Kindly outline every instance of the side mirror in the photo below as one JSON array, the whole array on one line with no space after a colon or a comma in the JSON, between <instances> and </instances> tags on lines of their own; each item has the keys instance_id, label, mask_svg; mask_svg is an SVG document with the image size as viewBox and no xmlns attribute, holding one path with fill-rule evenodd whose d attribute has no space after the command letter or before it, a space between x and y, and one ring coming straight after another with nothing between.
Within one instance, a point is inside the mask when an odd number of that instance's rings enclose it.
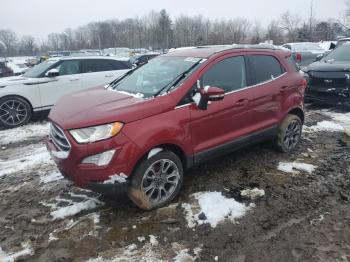
<instances>
[{"instance_id":1,"label":"side mirror","mask_svg":"<svg viewBox=\"0 0 350 262\"><path fill-rule=\"evenodd\" d=\"M320 61L324 56L324 54L319 54L318 56L317 54L316 61Z\"/></svg>"},{"instance_id":2,"label":"side mirror","mask_svg":"<svg viewBox=\"0 0 350 262\"><path fill-rule=\"evenodd\" d=\"M205 87L200 89L199 91L201 95L201 97L200 101L198 105L198 108L202 110L206 110L209 101L218 101L223 100L225 95L225 91L221 88L217 87L213 87L207 86Z\"/></svg>"},{"instance_id":3,"label":"side mirror","mask_svg":"<svg viewBox=\"0 0 350 262\"><path fill-rule=\"evenodd\" d=\"M59 76L59 70L56 69L52 69L46 72L45 76L50 77L55 77Z\"/></svg>"}]
</instances>

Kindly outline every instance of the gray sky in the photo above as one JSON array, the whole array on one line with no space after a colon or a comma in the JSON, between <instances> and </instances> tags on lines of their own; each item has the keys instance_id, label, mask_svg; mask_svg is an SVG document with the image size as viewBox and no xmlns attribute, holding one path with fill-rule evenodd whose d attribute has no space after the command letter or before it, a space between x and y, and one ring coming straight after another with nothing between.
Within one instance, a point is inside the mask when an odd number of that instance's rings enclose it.
<instances>
[{"instance_id":1,"label":"gray sky","mask_svg":"<svg viewBox=\"0 0 350 262\"><path fill-rule=\"evenodd\" d=\"M270 21L278 18L280 14L288 10L292 13L296 13L304 17L308 17L311 0L195 0L124 0L60 0L56 1L52 0L0 0L1 11L0 18L0 29L10 29L16 32L19 36L30 34L40 39L45 38L50 32L60 32L69 27L74 28L89 22L115 18L121 19L130 17L141 16L147 13L152 9L158 11L164 8L170 13L172 17L182 14L190 15L201 14L208 19L244 17L252 21L260 21L265 25ZM345 7L345 0L314 0L314 11L317 19L339 18Z\"/></svg>"}]
</instances>

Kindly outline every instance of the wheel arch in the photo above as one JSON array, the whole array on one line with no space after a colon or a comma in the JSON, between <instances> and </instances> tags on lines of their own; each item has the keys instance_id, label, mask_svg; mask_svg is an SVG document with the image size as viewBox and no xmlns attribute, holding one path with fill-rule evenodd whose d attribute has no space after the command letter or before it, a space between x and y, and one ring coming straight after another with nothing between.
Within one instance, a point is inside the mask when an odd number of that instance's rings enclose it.
<instances>
[{"instance_id":1,"label":"wheel arch","mask_svg":"<svg viewBox=\"0 0 350 262\"><path fill-rule=\"evenodd\" d=\"M131 176L133 176L136 169L141 163L144 159L147 159L148 155L152 149L159 148L165 149L172 152L177 155L180 159L184 170L191 166L192 164L192 158L187 157L186 153L185 152L179 145L172 143L163 143L161 144L155 145L148 149L136 162L132 169Z\"/></svg>"},{"instance_id":2,"label":"wheel arch","mask_svg":"<svg viewBox=\"0 0 350 262\"><path fill-rule=\"evenodd\" d=\"M1 99L9 97L16 97L20 98L24 100L29 104L31 111L32 114L34 112L32 103L26 98L23 96L16 94L7 94L7 95L0 97L0 99Z\"/></svg>"},{"instance_id":3,"label":"wheel arch","mask_svg":"<svg viewBox=\"0 0 350 262\"><path fill-rule=\"evenodd\" d=\"M298 116L301 120L303 125L304 123L305 118L305 114L304 111L299 107L295 107L297 108L294 108L288 111L287 115L290 114Z\"/></svg>"}]
</instances>

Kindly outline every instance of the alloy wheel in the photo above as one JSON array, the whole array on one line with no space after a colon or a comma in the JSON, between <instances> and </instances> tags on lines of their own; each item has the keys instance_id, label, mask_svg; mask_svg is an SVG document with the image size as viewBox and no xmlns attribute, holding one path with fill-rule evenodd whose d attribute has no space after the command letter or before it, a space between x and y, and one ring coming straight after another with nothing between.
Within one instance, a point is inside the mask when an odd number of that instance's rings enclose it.
<instances>
[{"instance_id":1,"label":"alloy wheel","mask_svg":"<svg viewBox=\"0 0 350 262\"><path fill-rule=\"evenodd\" d=\"M151 164L146 171L142 179L141 189L145 195L149 198L150 202L155 204L159 204L166 201L175 191L177 186L180 181L180 176L178 168L176 164L172 161L168 159L160 159Z\"/></svg>"},{"instance_id":2,"label":"alloy wheel","mask_svg":"<svg viewBox=\"0 0 350 262\"><path fill-rule=\"evenodd\" d=\"M12 99L11 100L7 100L1 104L0 105L0 118L3 123L10 126L16 126L22 124L26 119L28 115L27 106L26 108L25 104L20 101Z\"/></svg>"},{"instance_id":3,"label":"alloy wheel","mask_svg":"<svg viewBox=\"0 0 350 262\"><path fill-rule=\"evenodd\" d=\"M284 141L283 139L286 148L289 149L293 149L298 143L300 139L301 133L301 126L299 121L295 120L294 120L289 123L285 132Z\"/></svg>"}]
</instances>

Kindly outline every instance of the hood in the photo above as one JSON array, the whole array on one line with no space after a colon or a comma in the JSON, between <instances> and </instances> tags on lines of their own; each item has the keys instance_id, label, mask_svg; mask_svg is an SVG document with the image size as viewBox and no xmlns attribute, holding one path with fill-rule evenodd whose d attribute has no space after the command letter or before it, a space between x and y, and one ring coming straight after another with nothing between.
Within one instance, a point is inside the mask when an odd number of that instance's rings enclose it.
<instances>
[{"instance_id":1,"label":"hood","mask_svg":"<svg viewBox=\"0 0 350 262\"><path fill-rule=\"evenodd\" d=\"M11 77L6 77L0 78L0 87L5 87L9 86L22 84L26 85L30 85L38 83L48 82L47 79L41 78L29 78L22 76L13 76Z\"/></svg>"},{"instance_id":2,"label":"hood","mask_svg":"<svg viewBox=\"0 0 350 262\"><path fill-rule=\"evenodd\" d=\"M322 61L315 62L311 64L307 67L305 71L307 72L310 71L329 72L350 72L350 62L348 61L341 61L325 62L324 60L320 60Z\"/></svg>"},{"instance_id":3,"label":"hood","mask_svg":"<svg viewBox=\"0 0 350 262\"><path fill-rule=\"evenodd\" d=\"M141 98L137 98L126 94L111 90L106 89L103 87L98 87L75 93L64 96L55 104L54 108L50 111L49 118L64 129L72 129L104 124L119 121L125 123L134 121L165 112L176 105L169 96L164 96L146 100Z\"/></svg>"}]
</instances>

